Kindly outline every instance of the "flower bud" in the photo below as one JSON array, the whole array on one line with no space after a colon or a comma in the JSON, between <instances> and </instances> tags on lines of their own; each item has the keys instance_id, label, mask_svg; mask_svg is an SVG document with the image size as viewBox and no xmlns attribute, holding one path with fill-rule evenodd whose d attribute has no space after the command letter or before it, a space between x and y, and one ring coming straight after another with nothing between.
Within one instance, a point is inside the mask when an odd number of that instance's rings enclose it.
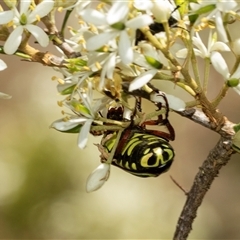
<instances>
[{"instance_id":1,"label":"flower bud","mask_svg":"<svg viewBox=\"0 0 240 240\"><path fill-rule=\"evenodd\" d=\"M106 181L108 180L110 173L110 164L104 163L102 163L90 174L87 180L86 187L86 191L88 192L92 192L97 190L101 188Z\"/></svg>"},{"instance_id":2,"label":"flower bud","mask_svg":"<svg viewBox=\"0 0 240 240\"><path fill-rule=\"evenodd\" d=\"M232 79L227 80L227 86L230 87L235 87L239 85L239 79L234 78Z\"/></svg>"},{"instance_id":3,"label":"flower bud","mask_svg":"<svg viewBox=\"0 0 240 240\"><path fill-rule=\"evenodd\" d=\"M17 2L16 0L4 0L4 3L10 8L12 8L16 6Z\"/></svg>"},{"instance_id":4,"label":"flower bud","mask_svg":"<svg viewBox=\"0 0 240 240\"><path fill-rule=\"evenodd\" d=\"M155 18L157 22L162 23L167 23L173 10L173 6L168 2L170 1L164 0L152 0L153 3L151 11Z\"/></svg>"}]
</instances>

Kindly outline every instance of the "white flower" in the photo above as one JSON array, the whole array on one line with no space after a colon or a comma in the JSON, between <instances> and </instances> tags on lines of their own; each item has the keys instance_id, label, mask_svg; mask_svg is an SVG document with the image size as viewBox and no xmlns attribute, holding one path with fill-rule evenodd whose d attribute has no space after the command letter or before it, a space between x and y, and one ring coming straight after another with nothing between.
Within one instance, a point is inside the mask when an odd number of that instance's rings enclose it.
<instances>
[{"instance_id":1,"label":"white flower","mask_svg":"<svg viewBox=\"0 0 240 240\"><path fill-rule=\"evenodd\" d=\"M59 131L66 132L71 132L75 130L75 128L80 129L78 137L78 147L82 149L86 147L87 142L89 133L93 122L98 115L99 111L106 107L107 103L111 101L108 97L104 97L99 99L93 99L93 88L92 84L89 80L87 83L88 84L87 88L87 92L81 92L81 89L78 89L75 93L81 101L76 100L73 96L71 100L65 102L65 106L72 110L74 113L74 115L69 115L67 119L61 119L56 121L52 123L51 127Z\"/></svg>"},{"instance_id":2,"label":"white flower","mask_svg":"<svg viewBox=\"0 0 240 240\"><path fill-rule=\"evenodd\" d=\"M106 78L111 79L113 79L113 76L116 64L120 62L120 59L118 55L117 57L117 49L118 51L116 44L113 43L116 41L112 41L112 47L109 48L107 52L90 52L88 55L89 60L88 61L88 65L92 70L93 71L98 71L101 69L100 81L98 87L99 90L102 90L104 86L105 80Z\"/></svg>"},{"instance_id":3,"label":"white flower","mask_svg":"<svg viewBox=\"0 0 240 240\"><path fill-rule=\"evenodd\" d=\"M102 163L91 173L87 180L86 187L86 191L88 192L92 192L97 190L102 187L104 183L108 180L110 172L110 164L104 163Z\"/></svg>"},{"instance_id":4,"label":"white flower","mask_svg":"<svg viewBox=\"0 0 240 240\"><path fill-rule=\"evenodd\" d=\"M132 91L140 88L147 84L163 66L162 62L167 64L167 62L165 58L161 52L156 50L152 45L145 43L140 43L139 46L141 50L142 54L136 52L134 55L134 63L142 67L147 70L141 74L132 81L129 86L129 91Z\"/></svg>"},{"instance_id":5,"label":"white flower","mask_svg":"<svg viewBox=\"0 0 240 240\"><path fill-rule=\"evenodd\" d=\"M96 117L97 112L99 112L102 108L106 106L106 98L102 98L97 101L95 100L94 102L93 98L93 94L92 87L93 89L91 82L88 82L88 93L84 94L80 92L78 92L80 98L83 102L83 106L82 111L80 108L80 114L82 115L79 119L80 121L85 120L85 121L82 126L78 137L78 147L82 149L85 148L86 144L87 144L88 136L92 123Z\"/></svg>"},{"instance_id":6,"label":"white flower","mask_svg":"<svg viewBox=\"0 0 240 240\"><path fill-rule=\"evenodd\" d=\"M142 27L149 25L153 22L152 18L148 14L138 16L132 19L128 20L128 12L129 10L128 5L128 1L114 1L112 6L109 10L107 14L101 12L93 9L87 9L81 12L82 17L86 22L94 24L98 28L103 32L97 35L90 38L87 42L87 48L90 52L96 50L109 43L109 41L114 39L119 36L118 45L118 53L123 63L128 64L133 61L133 57L132 40L128 33L129 29L135 30Z\"/></svg>"},{"instance_id":7,"label":"white flower","mask_svg":"<svg viewBox=\"0 0 240 240\"><path fill-rule=\"evenodd\" d=\"M226 82L236 81L236 79L238 83L240 80L240 64L238 67L232 75L230 75L229 69L226 62L220 53L216 52L215 51L212 55L211 60L212 64L217 72L221 74ZM232 87L240 96L240 84L236 85L238 86Z\"/></svg>"},{"instance_id":8,"label":"white flower","mask_svg":"<svg viewBox=\"0 0 240 240\"><path fill-rule=\"evenodd\" d=\"M21 0L20 5L20 13L16 7L12 8L13 14L11 20L10 17L11 14L7 11L0 14L0 19L4 19L0 23L5 24L12 20L14 24L15 28L11 33L8 38L4 45L4 52L8 54L13 54L18 48L21 43L24 30L26 30L31 33L42 47L46 47L49 43L49 39L46 33L39 27L34 24L36 21L45 16L53 9L54 4L54 0L44 0L37 5L32 11L30 7L31 3L31 0Z\"/></svg>"},{"instance_id":9,"label":"white flower","mask_svg":"<svg viewBox=\"0 0 240 240\"><path fill-rule=\"evenodd\" d=\"M192 37L193 43L197 48L193 48L193 50L196 56L200 56L202 58L211 58L211 54L216 51L230 51L230 49L226 44L222 42L216 41L216 35L211 33L213 32L210 30L208 41L208 46L206 47L200 37L198 33L196 31L196 37ZM185 48L180 50L175 55L179 58L185 58L187 57L188 49Z\"/></svg>"},{"instance_id":10,"label":"white flower","mask_svg":"<svg viewBox=\"0 0 240 240\"><path fill-rule=\"evenodd\" d=\"M86 34L87 35L93 36L92 32L89 31L89 28L87 24L86 23L82 23L77 31L76 30L71 28L70 30L70 34L73 36L69 39L65 39L67 43L71 44L74 51L76 52L80 52L84 54L85 48L86 50L86 44L85 42L87 38ZM80 43L82 44L79 44Z\"/></svg>"},{"instance_id":11,"label":"white flower","mask_svg":"<svg viewBox=\"0 0 240 240\"><path fill-rule=\"evenodd\" d=\"M234 0L224 1L226 0L210 0L206 1L201 1L203 2L199 4L191 3L191 6L190 4L193 13L198 11L199 9L203 9L207 7L208 5L211 9L211 6L215 6L215 8L211 11L204 14L201 14L197 21L196 21L195 25L197 25L202 18L205 17L208 19L213 19L215 22L219 38L224 42L228 42L228 40L226 32L224 27L223 20L224 16L222 16L222 13L227 13L232 10L237 6L237 2Z\"/></svg>"},{"instance_id":12,"label":"white flower","mask_svg":"<svg viewBox=\"0 0 240 240\"><path fill-rule=\"evenodd\" d=\"M172 12L173 12L174 8L168 0L154 0L153 3L151 10L152 13L157 21L157 22L164 23L168 22L168 21L170 17Z\"/></svg>"},{"instance_id":13,"label":"white flower","mask_svg":"<svg viewBox=\"0 0 240 240\"><path fill-rule=\"evenodd\" d=\"M88 70L79 72L71 73L65 69L61 68L55 68L55 70L61 72L65 77L62 81L61 79L61 83L58 84L57 87L58 92L62 94L65 90L72 86L76 85L80 86L92 73L93 72Z\"/></svg>"}]
</instances>

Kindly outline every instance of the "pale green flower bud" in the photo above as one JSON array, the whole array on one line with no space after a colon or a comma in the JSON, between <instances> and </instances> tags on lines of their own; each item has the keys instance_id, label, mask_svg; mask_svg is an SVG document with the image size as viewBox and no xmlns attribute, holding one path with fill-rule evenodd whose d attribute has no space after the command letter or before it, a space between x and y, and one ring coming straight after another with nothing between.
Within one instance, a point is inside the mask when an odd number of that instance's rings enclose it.
<instances>
[{"instance_id":1,"label":"pale green flower bud","mask_svg":"<svg viewBox=\"0 0 240 240\"><path fill-rule=\"evenodd\" d=\"M12 8L16 6L17 2L16 0L4 0L5 4L10 8Z\"/></svg>"}]
</instances>

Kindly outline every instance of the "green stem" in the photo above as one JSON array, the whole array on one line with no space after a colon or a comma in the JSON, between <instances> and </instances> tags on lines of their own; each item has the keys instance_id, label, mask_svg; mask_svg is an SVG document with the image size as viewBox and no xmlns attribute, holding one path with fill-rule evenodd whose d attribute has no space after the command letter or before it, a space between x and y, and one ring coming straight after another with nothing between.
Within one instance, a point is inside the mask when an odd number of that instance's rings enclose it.
<instances>
[{"instance_id":1,"label":"green stem","mask_svg":"<svg viewBox=\"0 0 240 240\"><path fill-rule=\"evenodd\" d=\"M229 88L227 85L228 84L224 84L222 88L217 96L212 102L212 106L216 108L224 97L225 97Z\"/></svg>"},{"instance_id":2,"label":"green stem","mask_svg":"<svg viewBox=\"0 0 240 240\"><path fill-rule=\"evenodd\" d=\"M60 33L61 36L64 37L64 31L68 20L70 15L71 14L73 9L69 10L67 10L65 15L63 21Z\"/></svg>"},{"instance_id":3,"label":"green stem","mask_svg":"<svg viewBox=\"0 0 240 240\"><path fill-rule=\"evenodd\" d=\"M210 67L210 58L205 58L205 69L204 74L203 87L203 91L206 96L207 93L207 89L209 77Z\"/></svg>"},{"instance_id":4,"label":"green stem","mask_svg":"<svg viewBox=\"0 0 240 240\"><path fill-rule=\"evenodd\" d=\"M235 63L231 71L231 75L232 74L236 71L239 66L240 62L240 58L238 55Z\"/></svg>"},{"instance_id":5,"label":"green stem","mask_svg":"<svg viewBox=\"0 0 240 240\"><path fill-rule=\"evenodd\" d=\"M192 50L191 59L192 67L195 79L195 81L197 85L199 90L202 91L201 86L200 76L198 66L196 57L194 51ZM193 50L193 45L191 41L191 50L192 48Z\"/></svg>"},{"instance_id":6,"label":"green stem","mask_svg":"<svg viewBox=\"0 0 240 240\"><path fill-rule=\"evenodd\" d=\"M200 102L195 100L195 101L186 102L186 108L192 108L198 106L196 105L200 105Z\"/></svg>"}]
</instances>

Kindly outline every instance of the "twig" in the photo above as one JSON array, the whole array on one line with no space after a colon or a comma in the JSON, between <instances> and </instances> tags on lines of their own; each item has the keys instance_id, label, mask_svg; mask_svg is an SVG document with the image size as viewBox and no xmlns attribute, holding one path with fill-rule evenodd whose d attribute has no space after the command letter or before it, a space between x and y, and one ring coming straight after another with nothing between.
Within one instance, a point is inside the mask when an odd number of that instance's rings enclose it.
<instances>
[{"instance_id":1,"label":"twig","mask_svg":"<svg viewBox=\"0 0 240 240\"><path fill-rule=\"evenodd\" d=\"M201 204L206 193L210 188L211 184L218 175L219 171L223 166L227 164L230 158L234 151L231 147L231 135L229 135L228 138L222 136L219 141L216 145L210 152L207 158L203 163L198 172L194 180L193 186L187 195L187 199L185 205L179 218L173 240L186 240L189 234L192 229L193 222L196 217L198 208Z\"/></svg>"}]
</instances>

